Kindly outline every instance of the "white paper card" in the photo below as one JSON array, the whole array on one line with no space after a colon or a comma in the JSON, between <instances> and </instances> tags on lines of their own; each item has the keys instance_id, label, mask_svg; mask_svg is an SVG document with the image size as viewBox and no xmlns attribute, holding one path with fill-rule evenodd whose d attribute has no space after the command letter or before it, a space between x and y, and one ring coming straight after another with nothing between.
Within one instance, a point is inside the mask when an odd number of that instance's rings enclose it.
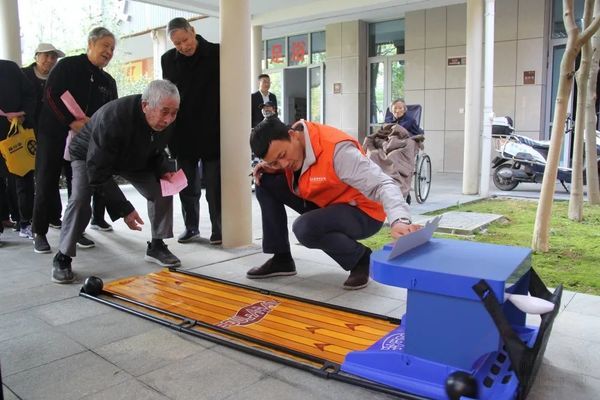
<instances>
[{"instance_id":1,"label":"white paper card","mask_svg":"<svg viewBox=\"0 0 600 400\"><path fill-rule=\"evenodd\" d=\"M443 216L438 216L426 223L424 227L414 232L404 235L397 239L389 255L388 260L391 260L410 250L419 246L429 241L437 228L442 217Z\"/></svg>"}]
</instances>

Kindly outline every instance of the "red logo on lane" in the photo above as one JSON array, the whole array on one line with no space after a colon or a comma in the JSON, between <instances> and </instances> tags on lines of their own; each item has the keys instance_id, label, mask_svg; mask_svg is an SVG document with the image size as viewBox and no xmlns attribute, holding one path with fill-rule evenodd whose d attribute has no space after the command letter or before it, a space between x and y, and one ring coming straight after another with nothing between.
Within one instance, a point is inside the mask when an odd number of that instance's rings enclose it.
<instances>
[{"instance_id":1,"label":"red logo on lane","mask_svg":"<svg viewBox=\"0 0 600 400\"><path fill-rule=\"evenodd\" d=\"M237 311L237 313L232 317L217 324L218 327L224 328L228 328L232 326L247 326L262 320L271 310L279 304L279 302L272 300L268 300L255 303L244 307Z\"/></svg>"}]
</instances>

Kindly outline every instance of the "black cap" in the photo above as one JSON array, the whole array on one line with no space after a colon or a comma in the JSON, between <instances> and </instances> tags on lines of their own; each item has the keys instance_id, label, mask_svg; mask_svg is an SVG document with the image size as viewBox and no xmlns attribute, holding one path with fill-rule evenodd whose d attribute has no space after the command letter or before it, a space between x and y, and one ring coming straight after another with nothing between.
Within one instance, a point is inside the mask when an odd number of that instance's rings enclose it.
<instances>
[{"instance_id":1,"label":"black cap","mask_svg":"<svg viewBox=\"0 0 600 400\"><path fill-rule=\"evenodd\" d=\"M260 110L261 109L265 107L266 106L270 106L274 108L277 106L273 103L274 102L268 101L264 103L259 105Z\"/></svg>"}]
</instances>

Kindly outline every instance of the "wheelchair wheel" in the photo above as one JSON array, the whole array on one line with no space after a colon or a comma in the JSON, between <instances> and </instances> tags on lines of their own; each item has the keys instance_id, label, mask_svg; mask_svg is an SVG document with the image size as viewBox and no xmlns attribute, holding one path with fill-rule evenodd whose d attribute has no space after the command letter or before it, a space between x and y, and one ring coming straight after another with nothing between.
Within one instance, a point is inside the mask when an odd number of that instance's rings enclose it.
<instances>
[{"instance_id":1,"label":"wheelchair wheel","mask_svg":"<svg viewBox=\"0 0 600 400\"><path fill-rule=\"evenodd\" d=\"M430 193L431 177L432 170L431 169L431 159L427 154L423 154L419 157L419 161L415 172L414 185L415 196L418 203L424 203Z\"/></svg>"}]
</instances>

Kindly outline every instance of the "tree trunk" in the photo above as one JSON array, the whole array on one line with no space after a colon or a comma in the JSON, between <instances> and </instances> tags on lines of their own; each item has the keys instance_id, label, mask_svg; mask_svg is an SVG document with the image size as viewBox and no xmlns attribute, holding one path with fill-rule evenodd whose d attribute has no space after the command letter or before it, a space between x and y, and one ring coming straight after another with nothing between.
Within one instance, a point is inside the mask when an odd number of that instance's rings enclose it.
<instances>
[{"instance_id":1,"label":"tree trunk","mask_svg":"<svg viewBox=\"0 0 600 400\"><path fill-rule=\"evenodd\" d=\"M546 252L549 248L549 238L550 222L554 191L556 183L558 165L563 138L563 130L565 123L574 72L575 60L579 49L576 45L576 34L569 33L566 49L561 62L559 82L554 110L553 123L551 134L551 142L540 195L540 200L538 205L534 227L532 245L532 250Z\"/></svg>"},{"instance_id":2,"label":"tree trunk","mask_svg":"<svg viewBox=\"0 0 600 400\"><path fill-rule=\"evenodd\" d=\"M540 201L538 205L532 240L532 250L546 252L549 248L549 231L554 189L556 182L558 162L563 136L563 129L566 117L567 105L572 85L574 70L575 59L582 45L590 39L600 26L600 19L597 14L591 24L581 33L575 23L573 12L573 0L563 0L563 20L567 34L567 45L561 62L560 75L551 135L551 143L540 195ZM589 2L594 0L585 0Z\"/></svg>"},{"instance_id":3,"label":"tree trunk","mask_svg":"<svg viewBox=\"0 0 600 400\"><path fill-rule=\"evenodd\" d=\"M587 88L586 121L585 137L587 185L587 196L589 204L597 205L600 204L600 187L598 173L598 164L596 150L596 134L597 118L595 106L597 99L597 78L599 69L600 57L600 32L596 31L591 40L591 47L589 51L591 55L590 75ZM600 15L600 1L595 1L594 13L595 17ZM585 45L582 51L586 51Z\"/></svg>"},{"instance_id":4,"label":"tree trunk","mask_svg":"<svg viewBox=\"0 0 600 400\"><path fill-rule=\"evenodd\" d=\"M590 45L588 40L583 46L581 57L580 65L576 75L576 81L579 89L576 108L577 109L574 134L572 169L572 176L571 189L568 212L568 218L572 220L580 222L583 218L583 183L584 145L585 109L587 102L587 88L589 76L590 64ZM586 0L584 10L584 28L590 25L593 8L592 0Z\"/></svg>"}]
</instances>

